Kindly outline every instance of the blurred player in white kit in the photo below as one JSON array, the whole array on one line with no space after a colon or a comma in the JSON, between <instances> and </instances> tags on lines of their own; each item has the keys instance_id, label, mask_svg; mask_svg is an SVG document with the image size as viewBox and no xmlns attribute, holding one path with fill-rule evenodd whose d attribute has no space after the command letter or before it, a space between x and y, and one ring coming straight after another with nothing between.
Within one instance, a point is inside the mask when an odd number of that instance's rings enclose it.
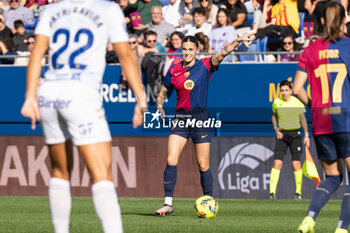
<instances>
[{"instance_id":1,"label":"blurred player in white kit","mask_svg":"<svg viewBox=\"0 0 350 233\"><path fill-rule=\"evenodd\" d=\"M36 40L27 71L27 85L24 104L21 111L24 116L31 119L32 128L35 129L35 121L40 120L52 161L53 175L49 185L49 200L53 226L56 233L69 233L69 222L71 206L70 183L70 172L68 158L68 149L70 139L77 147L87 166L93 181L92 194L94 206L105 233L123 232L121 215L114 183L112 182L111 161L111 137L100 97L100 89L105 66L105 57L107 42L111 42L118 56L119 60L138 101L135 107L133 122L134 128L142 124L142 109L147 108L147 104L136 59L128 44L128 38L123 14L119 6L113 2L102 0L64 0L52 5L48 5L36 29ZM49 69L45 75L45 79L37 93L37 85L41 72L41 59L49 48Z\"/></svg>"}]
</instances>

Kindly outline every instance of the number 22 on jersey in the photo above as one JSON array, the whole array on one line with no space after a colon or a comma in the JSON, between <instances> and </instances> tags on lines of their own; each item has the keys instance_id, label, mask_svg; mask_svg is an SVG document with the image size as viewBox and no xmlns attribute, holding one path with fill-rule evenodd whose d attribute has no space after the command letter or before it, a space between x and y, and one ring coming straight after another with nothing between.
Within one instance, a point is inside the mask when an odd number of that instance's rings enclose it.
<instances>
[{"instance_id":1,"label":"number 22 on jersey","mask_svg":"<svg viewBox=\"0 0 350 233\"><path fill-rule=\"evenodd\" d=\"M78 30L74 37L74 42L79 42L81 35L86 35L88 39L85 45L72 52L69 56L69 60L68 64L71 69L80 69L82 70L86 68L86 65L80 64L75 63L75 60L77 56L78 56L87 50L92 46L94 37L93 38L93 34L90 30L86 29L82 29ZM52 43L57 43L58 37L62 35L65 39L65 41L64 45L57 50L52 56L52 65L54 69L62 69L64 66L64 64L58 64L57 61L58 57L68 48L69 44L70 36L70 32L66 29L58 29L54 34Z\"/></svg>"},{"instance_id":2,"label":"number 22 on jersey","mask_svg":"<svg viewBox=\"0 0 350 233\"><path fill-rule=\"evenodd\" d=\"M342 89L345 79L347 75L347 69L344 63L339 63L337 64L325 64L319 65L317 69L314 70L314 71L316 78L320 78L321 83L322 95L322 104L326 104L329 102L329 98L330 88L328 77L328 73L337 73L332 90L332 102L335 103L341 103L342 101Z\"/></svg>"}]
</instances>

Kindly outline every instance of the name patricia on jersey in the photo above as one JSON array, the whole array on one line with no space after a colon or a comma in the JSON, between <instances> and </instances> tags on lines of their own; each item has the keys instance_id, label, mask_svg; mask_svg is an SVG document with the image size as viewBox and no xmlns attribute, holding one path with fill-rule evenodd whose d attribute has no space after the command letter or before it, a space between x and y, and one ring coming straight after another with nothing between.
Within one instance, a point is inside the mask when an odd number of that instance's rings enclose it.
<instances>
[{"instance_id":1,"label":"name patricia on jersey","mask_svg":"<svg viewBox=\"0 0 350 233\"><path fill-rule=\"evenodd\" d=\"M97 27L98 28L103 25L102 19L100 22L100 16L94 12L88 9L82 7L74 6L76 7L62 9L62 10L58 12L57 11L55 15L51 16L50 25L51 28L55 22L62 17L71 15L72 14L80 14L89 18L94 22Z\"/></svg>"}]
</instances>

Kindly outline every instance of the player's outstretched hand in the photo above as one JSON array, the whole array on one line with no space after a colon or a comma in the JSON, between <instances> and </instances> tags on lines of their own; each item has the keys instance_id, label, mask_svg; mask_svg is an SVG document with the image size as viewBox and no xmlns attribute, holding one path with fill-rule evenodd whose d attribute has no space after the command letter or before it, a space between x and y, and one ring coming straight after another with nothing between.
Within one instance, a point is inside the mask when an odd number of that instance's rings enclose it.
<instances>
[{"instance_id":1,"label":"player's outstretched hand","mask_svg":"<svg viewBox=\"0 0 350 233\"><path fill-rule=\"evenodd\" d=\"M136 128L139 126L141 126L143 123L143 112L146 111L147 111L147 106L141 107L141 106L138 102L135 106L134 110L133 121L132 119L133 123L133 127Z\"/></svg>"},{"instance_id":2,"label":"player's outstretched hand","mask_svg":"<svg viewBox=\"0 0 350 233\"><path fill-rule=\"evenodd\" d=\"M25 117L29 118L31 121L31 126L32 130L35 130L36 126L36 120L40 120L40 115L39 110L38 103L36 98L29 98L31 99L26 99L23 105L21 110L21 114Z\"/></svg>"},{"instance_id":3,"label":"player's outstretched hand","mask_svg":"<svg viewBox=\"0 0 350 233\"><path fill-rule=\"evenodd\" d=\"M249 42L255 40L256 38L255 33L256 35L256 31L252 30L249 31L244 35L240 37L239 36L239 41L245 41Z\"/></svg>"}]
</instances>

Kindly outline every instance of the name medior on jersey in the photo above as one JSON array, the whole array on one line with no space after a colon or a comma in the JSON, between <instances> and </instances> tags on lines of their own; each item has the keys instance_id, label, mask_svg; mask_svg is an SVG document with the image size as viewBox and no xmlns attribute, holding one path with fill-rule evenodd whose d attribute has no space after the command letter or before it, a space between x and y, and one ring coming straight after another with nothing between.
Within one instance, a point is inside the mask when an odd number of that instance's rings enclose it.
<instances>
[{"instance_id":1,"label":"name medior on jersey","mask_svg":"<svg viewBox=\"0 0 350 233\"><path fill-rule=\"evenodd\" d=\"M350 64L350 38L344 37L335 42L324 41L320 39L309 45L301 55L298 70L307 72L309 81L311 88L312 120L313 134L317 135L333 133L341 133L350 132L350 112L349 108L350 98L350 78L349 74Z\"/></svg>"},{"instance_id":2,"label":"name medior on jersey","mask_svg":"<svg viewBox=\"0 0 350 233\"><path fill-rule=\"evenodd\" d=\"M106 49L100 49L107 46L108 40L113 43L120 42L128 42L128 36L124 20L124 16L119 6L111 1L97 0L91 0L87 1L83 0L64 0L48 6L35 30L35 34L49 37L49 70L45 75L45 79L52 80L68 79L85 81L99 87L101 82L105 67L105 57Z\"/></svg>"}]
</instances>

